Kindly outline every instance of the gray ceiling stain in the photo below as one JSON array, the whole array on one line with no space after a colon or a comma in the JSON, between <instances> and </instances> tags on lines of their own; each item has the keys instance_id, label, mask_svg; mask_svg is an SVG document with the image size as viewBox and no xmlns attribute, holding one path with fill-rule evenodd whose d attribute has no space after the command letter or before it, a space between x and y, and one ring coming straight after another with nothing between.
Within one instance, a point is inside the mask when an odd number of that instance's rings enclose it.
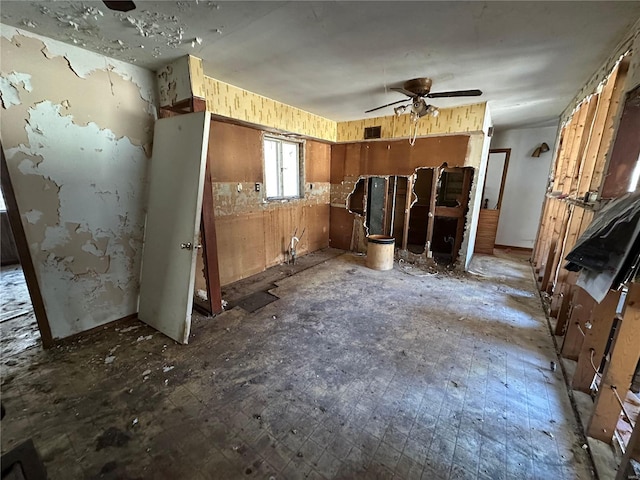
<instances>
[{"instance_id":1,"label":"gray ceiling stain","mask_svg":"<svg viewBox=\"0 0 640 480\"><path fill-rule=\"evenodd\" d=\"M101 1L54 1L24 2L2 0L1 22L154 70L187 53L203 58L206 75L333 120L342 121L394 113L391 108L364 115L365 110L404 98L401 94L388 89L410 78L426 76L433 78L433 92L463 89L482 89L482 97L433 100L441 108L488 100L497 127L552 124L576 92L609 55L640 15L640 2L288 2L136 1L137 9L126 13L110 11Z\"/></svg>"}]
</instances>

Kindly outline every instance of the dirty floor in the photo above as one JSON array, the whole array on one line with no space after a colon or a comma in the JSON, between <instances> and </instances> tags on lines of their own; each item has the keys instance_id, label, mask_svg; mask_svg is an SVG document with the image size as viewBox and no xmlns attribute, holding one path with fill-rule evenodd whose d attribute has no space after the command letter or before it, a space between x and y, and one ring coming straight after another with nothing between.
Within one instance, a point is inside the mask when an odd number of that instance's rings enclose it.
<instances>
[{"instance_id":1,"label":"dirty floor","mask_svg":"<svg viewBox=\"0 0 640 480\"><path fill-rule=\"evenodd\" d=\"M189 346L179 346L140 322L122 323L50 351L33 348L1 358L2 402L8 413L2 422L2 453L28 438L33 438L52 479L95 478L150 479L321 478L482 479L592 479L589 460L582 446L560 371L551 371L550 362L557 359L527 262L516 256L476 256L470 274L430 274L404 262L387 273L366 269L363 257L345 254L278 281L270 292L281 298L250 315L239 306L213 319L196 315Z\"/></svg>"},{"instance_id":2,"label":"dirty floor","mask_svg":"<svg viewBox=\"0 0 640 480\"><path fill-rule=\"evenodd\" d=\"M3 360L7 360L11 356L30 348L40 347L38 328L26 285L21 266L17 265L2 266L0 270L0 352Z\"/></svg>"}]
</instances>

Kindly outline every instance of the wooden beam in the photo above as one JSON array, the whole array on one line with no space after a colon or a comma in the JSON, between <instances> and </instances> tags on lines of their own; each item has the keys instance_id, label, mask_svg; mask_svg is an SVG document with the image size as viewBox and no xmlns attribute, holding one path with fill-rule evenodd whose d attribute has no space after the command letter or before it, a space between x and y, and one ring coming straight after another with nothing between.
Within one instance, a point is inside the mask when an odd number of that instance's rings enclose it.
<instances>
[{"instance_id":1,"label":"wooden beam","mask_svg":"<svg viewBox=\"0 0 640 480\"><path fill-rule=\"evenodd\" d=\"M592 311L596 303L590 295L581 288L577 287L574 290L570 313L565 336L561 350L561 355L566 358L573 360L577 360L585 338L586 330L585 324L591 316Z\"/></svg>"},{"instance_id":2,"label":"wooden beam","mask_svg":"<svg viewBox=\"0 0 640 480\"><path fill-rule=\"evenodd\" d=\"M544 200L539 223L538 230L531 257L532 261L532 265L538 274L539 268L539 263L538 254L541 247L542 240L541 235L544 230L546 219L546 215L548 207L549 201L546 197Z\"/></svg>"},{"instance_id":3,"label":"wooden beam","mask_svg":"<svg viewBox=\"0 0 640 480\"><path fill-rule=\"evenodd\" d=\"M621 106L625 91L624 89L630 60L628 57L619 64L618 74L615 79L613 90L605 124L603 129L603 133L599 147L594 171L589 190L597 190L599 195L601 194L605 172L607 171L609 160L609 155L616 129L616 123L622 110Z\"/></svg>"},{"instance_id":4,"label":"wooden beam","mask_svg":"<svg viewBox=\"0 0 640 480\"><path fill-rule=\"evenodd\" d=\"M547 258L543 266L544 270L540 287L540 291L546 291L548 286L550 277L552 272L553 263L553 259L555 255L556 243L555 241L551 241L547 254Z\"/></svg>"},{"instance_id":5,"label":"wooden beam","mask_svg":"<svg viewBox=\"0 0 640 480\"><path fill-rule=\"evenodd\" d=\"M222 304L221 284L220 280L217 241L214 210L214 202L212 186L212 177L211 172L213 159L209 148L208 147L205 174L205 185L203 193L201 231L205 277L207 286L207 296L212 313L217 314L222 313L223 309ZM206 111L206 100L195 97L192 100L192 111Z\"/></svg>"},{"instance_id":6,"label":"wooden beam","mask_svg":"<svg viewBox=\"0 0 640 480\"><path fill-rule=\"evenodd\" d=\"M572 297L575 280L564 283L560 286L562 290L561 295L561 300L554 334L557 336L562 336L565 334L566 326L569 317L570 301ZM571 277L575 279L575 274Z\"/></svg>"},{"instance_id":7,"label":"wooden beam","mask_svg":"<svg viewBox=\"0 0 640 480\"><path fill-rule=\"evenodd\" d=\"M436 206L437 190L437 186L440 174L440 168L434 168L433 170L429 204L429 208L426 240L427 250L426 254L429 259L432 255L432 240L434 229Z\"/></svg>"},{"instance_id":8,"label":"wooden beam","mask_svg":"<svg viewBox=\"0 0 640 480\"><path fill-rule=\"evenodd\" d=\"M567 245L570 227L574 221L576 206L564 203L567 209L561 220L559 220L559 226L557 235L559 248L557 248L553 261L553 272L550 278L554 293L559 296L562 292L561 287L564 280L564 274L562 274L562 263ZM562 278L558 279L560 275Z\"/></svg>"},{"instance_id":9,"label":"wooden beam","mask_svg":"<svg viewBox=\"0 0 640 480\"><path fill-rule=\"evenodd\" d=\"M36 319L42 342L43 348L47 349L53 347L54 343L46 310L43 301L33 261L19 211L15 194L10 178L3 146L0 142L0 153L1 157L0 166L0 177L2 192L6 203L7 213L17 249L20 262Z\"/></svg>"},{"instance_id":10,"label":"wooden beam","mask_svg":"<svg viewBox=\"0 0 640 480\"><path fill-rule=\"evenodd\" d=\"M598 103L598 97L596 94L586 102L586 108L587 112L584 121L584 128L578 152L571 172L567 172L568 177L563 191L573 197L577 196L578 192L577 191L580 173L582 170L585 158L587 147L590 141L594 125L595 114L596 114Z\"/></svg>"},{"instance_id":11,"label":"wooden beam","mask_svg":"<svg viewBox=\"0 0 640 480\"><path fill-rule=\"evenodd\" d=\"M563 193L570 194L570 188L576 165L579 162L584 144L583 140L586 131L587 135L591 126L587 124L589 109L589 102L585 101L574 114L575 126L575 132L570 151L565 164L561 172L561 176L559 184Z\"/></svg>"},{"instance_id":12,"label":"wooden beam","mask_svg":"<svg viewBox=\"0 0 640 480\"><path fill-rule=\"evenodd\" d=\"M611 99L619 69L619 64L612 72L603 88L602 92L597 97L597 108L591 135L589 141L585 154L585 159L579 173L579 177L577 190L579 195L589 191L596 166L599 152L605 132L605 126L609 116L609 110Z\"/></svg>"},{"instance_id":13,"label":"wooden beam","mask_svg":"<svg viewBox=\"0 0 640 480\"><path fill-rule=\"evenodd\" d=\"M609 360L606 364L595 400L593 412L587 430L587 435L610 444L622 410L618 397L623 401L626 397L637 365L640 358L640 284L631 284L626 299L622 320L618 323L609 354Z\"/></svg>"},{"instance_id":14,"label":"wooden beam","mask_svg":"<svg viewBox=\"0 0 640 480\"><path fill-rule=\"evenodd\" d=\"M591 384L595 375L594 366L599 367L608 341L621 292L609 291L606 296L600 304L596 304L589 320L591 327L585 330L586 335L579 355L576 369L572 381L572 388L589 394Z\"/></svg>"},{"instance_id":15,"label":"wooden beam","mask_svg":"<svg viewBox=\"0 0 640 480\"><path fill-rule=\"evenodd\" d=\"M577 131L578 119L579 113L575 111L567 125L567 134L565 138L565 143L563 143L562 154L559 158L555 169L553 189L555 191L561 191L570 159L571 157L571 153L574 147L574 142Z\"/></svg>"},{"instance_id":16,"label":"wooden beam","mask_svg":"<svg viewBox=\"0 0 640 480\"><path fill-rule=\"evenodd\" d=\"M414 175L410 175L407 179L407 189L405 207L405 218L404 223L403 234L402 249L406 251L407 249L408 235L411 205L413 197L413 183Z\"/></svg>"},{"instance_id":17,"label":"wooden beam","mask_svg":"<svg viewBox=\"0 0 640 480\"><path fill-rule=\"evenodd\" d=\"M627 477L627 471L630 466L630 460L632 459L640 463L640 426L636 420L636 424L626 448L626 450L620 463L615 480L626 480L631 477Z\"/></svg>"}]
</instances>

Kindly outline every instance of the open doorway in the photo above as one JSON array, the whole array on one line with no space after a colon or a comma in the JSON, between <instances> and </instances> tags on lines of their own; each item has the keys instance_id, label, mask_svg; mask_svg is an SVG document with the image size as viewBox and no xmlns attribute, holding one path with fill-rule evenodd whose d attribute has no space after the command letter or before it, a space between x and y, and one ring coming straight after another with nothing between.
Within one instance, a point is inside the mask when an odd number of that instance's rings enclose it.
<instances>
[{"instance_id":1,"label":"open doorway","mask_svg":"<svg viewBox=\"0 0 640 480\"><path fill-rule=\"evenodd\" d=\"M0 232L1 236L0 255L1 259L0 276L0 289L2 293L0 297L0 350L3 361L12 361L11 357L27 349L39 346L41 337L20 260L16 243L10 223L4 195L0 195Z\"/></svg>"},{"instance_id":2,"label":"open doorway","mask_svg":"<svg viewBox=\"0 0 640 480\"><path fill-rule=\"evenodd\" d=\"M499 219L508 169L511 149L494 149L490 150L485 178L485 182L483 187L482 208L479 213L478 227L474 252L492 255L494 250Z\"/></svg>"}]
</instances>

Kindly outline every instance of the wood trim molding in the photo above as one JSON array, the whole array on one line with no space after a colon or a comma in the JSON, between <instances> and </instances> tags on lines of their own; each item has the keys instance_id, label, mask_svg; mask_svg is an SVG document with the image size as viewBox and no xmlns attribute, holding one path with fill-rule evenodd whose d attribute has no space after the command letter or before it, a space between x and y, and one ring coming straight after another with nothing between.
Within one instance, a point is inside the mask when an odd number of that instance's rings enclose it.
<instances>
[{"instance_id":1,"label":"wood trim molding","mask_svg":"<svg viewBox=\"0 0 640 480\"><path fill-rule=\"evenodd\" d=\"M0 142L0 152L1 156L0 167L0 176L2 192L4 196L7 208L7 212L18 252L18 254L31 300L42 342L43 348L47 349L54 346L51 330L32 258L20 216L13 186L10 179L3 146Z\"/></svg>"},{"instance_id":2,"label":"wood trim molding","mask_svg":"<svg viewBox=\"0 0 640 480\"><path fill-rule=\"evenodd\" d=\"M496 209L500 211L503 198L505 184L506 182L509 163L511 148L505 148L503 149L490 149L489 154L494 153L505 153L505 159L501 181L501 185ZM483 199L484 197L484 184L483 186ZM485 186L486 184L486 174L485 176ZM488 169L488 163L487 166Z\"/></svg>"}]
</instances>

